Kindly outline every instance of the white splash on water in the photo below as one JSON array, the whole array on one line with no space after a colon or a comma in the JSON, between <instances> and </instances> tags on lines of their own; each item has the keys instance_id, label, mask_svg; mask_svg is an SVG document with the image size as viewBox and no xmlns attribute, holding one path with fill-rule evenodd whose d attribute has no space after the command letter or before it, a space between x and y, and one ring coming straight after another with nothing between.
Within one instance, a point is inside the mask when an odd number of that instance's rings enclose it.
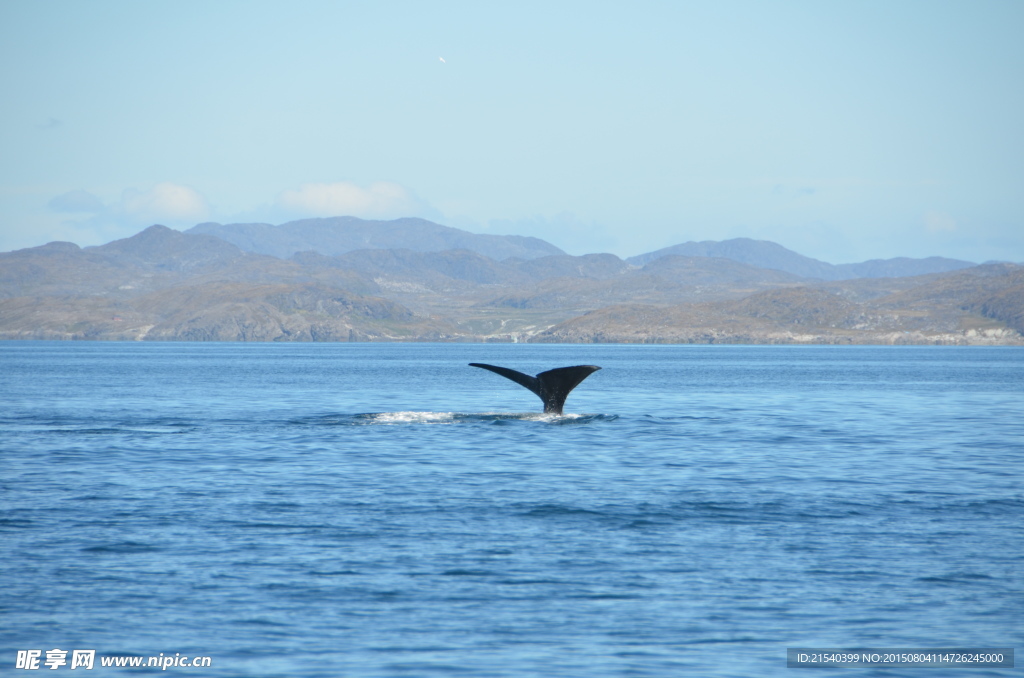
<instances>
[{"instance_id":1,"label":"white splash on water","mask_svg":"<svg viewBox=\"0 0 1024 678\"><path fill-rule=\"evenodd\" d=\"M368 424L446 424L497 421L521 421L554 423L579 420L594 415L576 414L527 413L492 412L470 413L411 411L402 411L398 412L370 413L359 416Z\"/></svg>"}]
</instances>

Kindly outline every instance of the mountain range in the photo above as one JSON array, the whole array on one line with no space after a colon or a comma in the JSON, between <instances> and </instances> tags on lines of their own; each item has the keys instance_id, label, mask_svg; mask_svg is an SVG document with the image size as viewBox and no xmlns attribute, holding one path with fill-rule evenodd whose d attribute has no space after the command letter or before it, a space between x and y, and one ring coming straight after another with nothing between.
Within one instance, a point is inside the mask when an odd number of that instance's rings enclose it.
<instances>
[{"instance_id":1,"label":"mountain range","mask_svg":"<svg viewBox=\"0 0 1024 678\"><path fill-rule=\"evenodd\" d=\"M213 235L246 251L284 258L303 251L315 251L329 257L356 250L401 248L422 252L467 249L497 260L513 257L526 259L565 254L562 250L540 239L531 237L476 234L416 218L405 218L388 221L363 220L353 217L335 217L294 221L277 226L261 223L231 224L203 223L189 229L188 233Z\"/></svg>"},{"instance_id":2,"label":"mountain range","mask_svg":"<svg viewBox=\"0 0 1024 678\"><path fill-rule=\"evenodd\" d=\"M109 339L258 341L466 341L1024 344L1024 267L1015 264L975 264L951 259L894 259L836 266L802 256L772 242L745 239L683 244L624 260L610 254L571 256L537 238L474 234L414 218L378 222L342 217L304 220L275 227L265 224L201 224L183 233L156 225L128 238L87 249L61 242L0 254L0 339Z\"/></svg>"},{"instance_id":3,"label":"mountain range","mask_svg":"<svg viewBox=\"0 0 1024 678\"><path fill-rule=\"evenodd\" d=\"M800 255L773 242L753 240L748 238L737 238L723 241L688 242L627 259L630 264L642 265L661 257L670 255L725 258L763 268L782 270L803 277L830 280L883 277L899 277L946 272L974 266L973 262L937 257L931 257L923 259L897 258L882 260L872 260L859 263L835 265Z\"/></svg>"}]
</instances>

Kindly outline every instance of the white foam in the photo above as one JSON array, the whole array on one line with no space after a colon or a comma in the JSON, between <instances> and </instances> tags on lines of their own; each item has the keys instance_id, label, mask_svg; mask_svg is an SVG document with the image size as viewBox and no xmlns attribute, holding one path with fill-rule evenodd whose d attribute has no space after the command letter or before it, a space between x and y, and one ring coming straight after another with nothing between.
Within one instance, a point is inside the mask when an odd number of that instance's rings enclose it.
<instances>
[{"instance_id":1,"label":"white foam","mask_svg":"<svg viewBox=\"0 0 1024 678\"><path fill-rule=\"evenodd\" d=\"M398 412L369 413L360 415L356 418L366 424L452 424L476 422L519 421L553 423L586 419L594 415L578 414L524 413L494 412L468 413L447 412L402 411Z\"/></svg>"},{"instance_id":2,"label":"white foam","mask_svg":"<svg viewBox=\"0 0 1024 678\"><path fill-rule=\"evenodd\" d=\"M387 424L426 423L453 423L455 420L455 414L451 412L426 412L405 411L401 412L389 412L372 414L369 418L375 423Z\"/></svg>"}]
</instances>

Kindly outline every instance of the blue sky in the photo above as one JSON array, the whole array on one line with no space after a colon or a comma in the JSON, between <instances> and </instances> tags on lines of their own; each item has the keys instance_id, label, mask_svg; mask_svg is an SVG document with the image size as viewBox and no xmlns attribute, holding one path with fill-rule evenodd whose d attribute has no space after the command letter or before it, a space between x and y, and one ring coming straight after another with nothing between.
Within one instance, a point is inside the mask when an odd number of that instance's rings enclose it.
<instances>
[{"instance_id":1,"label":"blue sky","mask_svg":"<svg viewBox=\"0 0 1024 678\"><path fill-rule=\"evenodd\" d=\"M89 246L132 234L155 222L182 229L203 221L280 223L301 217L349 214L369 218L420 216L475 232L536 235L574 254L608 251L626 257L689 240L718 240L742 236L776 241L798 252L835 263L900 256L1024 261L1024 3L1018 2L527 2L514 3L249 1L48 2L4 0L0 10L0 252L63 239Z\"/></svg>"}]
</instances>

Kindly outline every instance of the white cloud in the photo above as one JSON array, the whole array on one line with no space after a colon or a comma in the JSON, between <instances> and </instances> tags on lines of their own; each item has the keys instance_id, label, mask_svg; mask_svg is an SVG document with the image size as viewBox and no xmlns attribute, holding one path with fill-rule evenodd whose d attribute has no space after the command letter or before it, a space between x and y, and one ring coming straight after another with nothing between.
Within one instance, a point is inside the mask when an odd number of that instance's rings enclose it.
<instances>
[{"instance_id":1,"label":"white cloud","mask_svg":"<svg viewBox=\"0 0 1024 678\"><path fill-rule=\"evenodd\" d=\"M47 203L49 211L63 214L56 222L40 223L35 244L56 239L73 241L82 246L102 244L118 238L128 237L153 224L161 224L174 228L190 227L209 218L211 209L203 195L190 187L169 182L161 182L145 190L130 188L124 190L118 200L106 202L96 195L84 189L71 190L51 198Z\"/></svg>"},{"instance_id":2,"label":"white cloud","mask_svg":"<svg viewBox=\"0 0 1024 678\"><path fill-rule=\"evenodd\" d=\"M123 192L120 204L114 209L124 219L131 222L148 224L157 223L185 223L192 224L207 218L210 210L205 198L198 192L186 186L163 181L145 192L134 189L128 189Z\"/></svg>"},{"instance_id":3,"label":"white cloud","mask_svg":"<svg viewBox=\"0 0 1024 678\"><path fill-rule=\"evenodd\" d=\"M48 203L48 207L52 210L57 212L72 213L99 213L103 211L105 207L101 199L89 192L81 189L76 189L57 196L51 199Z\"/></svg>"},{"instance_id":4,"label":"white cloud","mask_svg":"<svg viewBox=\"0 0 1024 678\"><path fill-rule=\"evenodd\" d=\"M106 204L97 196L83 189L76 189L57 196L48 201L48 207L55 212L97 215L94 219L103 222L115 222L127 225L151 225L155 223L193 223L208 217L210 209L205 199L200 193L189 187L168 182L162 182L145 191L132 188L124 190L119 201L112 204Z\"/></svg>"},{"instance_id":5,"label":"white cloud","mask_svg":"<svg viewBox=\"0 0 1024 678\"><path fill-rule=\"evenodd\" d=\"M365 188L349 182L305 184L294 190L287 190L278 195L278 205L286 210L305 216L327 217L332 216L354 216L364 218L394 218L412 216L420 216L429 211L429 207L407 189L397 184L386 182L376 182Z\"/></svg>"},{"instance_id":6,"label":"white cloud","mask_svg":"<svg viewBox=\"0 0 1024 678\"><path fill-rule=\"evenodd\" d=\"M933 211L929 211L924 215L925 226L930 233L948 233L956 230L956 221L949 215L941 212Z\"/></svg>"}]
</instances>

